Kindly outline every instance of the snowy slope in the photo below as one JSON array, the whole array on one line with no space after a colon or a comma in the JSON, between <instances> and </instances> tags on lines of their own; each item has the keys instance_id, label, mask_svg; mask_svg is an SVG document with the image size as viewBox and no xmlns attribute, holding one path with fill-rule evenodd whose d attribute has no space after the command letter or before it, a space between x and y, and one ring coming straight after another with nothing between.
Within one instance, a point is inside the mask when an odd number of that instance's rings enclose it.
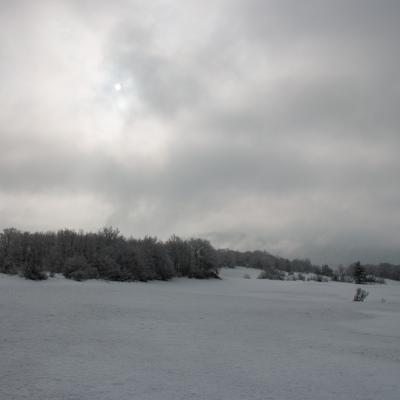
<instances>
[{"instance_id":1,"label":"snowy slope","mask_svg":"<svg viewBox=\"0 0 400 400\"><path fill-rule=\"evenodd\" d=\"M96 281L80 283L59 279L36 283L0 274L0 400L88 399L105 400L158 399L166 400L193 399L260 400L323 399L346 400L371 399L398 400L400 396L400 285L369 286L370 295L365 303L351 302L355 289L354 285L341 283L285 282L242 278L245 272L257 277L259 271L222 270L223 280L199 281L178 278L171 282L131 283L111 283Z\"/></svg>"}]
</instances>

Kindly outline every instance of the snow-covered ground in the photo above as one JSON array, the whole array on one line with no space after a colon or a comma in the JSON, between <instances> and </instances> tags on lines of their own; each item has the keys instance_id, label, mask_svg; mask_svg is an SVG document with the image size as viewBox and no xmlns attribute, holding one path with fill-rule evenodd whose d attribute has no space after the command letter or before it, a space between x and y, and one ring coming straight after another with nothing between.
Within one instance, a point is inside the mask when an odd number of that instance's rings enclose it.
<instances>
[{"instance_id":1,"label":"snow-covered ground","mask_svg":"<svg viewBox=\"0 0 400 400\"><path fill-rule=\"evenodd\" d=\"M110 283L99 281L79 283L58 278L43 282L33 282L0 274L0 400L84 400L181 399L268 400L314 399L355 400L400 400L400 285L367 286L370 293L365 303L352 303L356 285L340 283L285 282L254 279L259 272L239 269L222 271L223 280L202 281L179 279L169 282L131 283ZM253 279L243 279L247 272Z\"/></svg>"}]
</instances>

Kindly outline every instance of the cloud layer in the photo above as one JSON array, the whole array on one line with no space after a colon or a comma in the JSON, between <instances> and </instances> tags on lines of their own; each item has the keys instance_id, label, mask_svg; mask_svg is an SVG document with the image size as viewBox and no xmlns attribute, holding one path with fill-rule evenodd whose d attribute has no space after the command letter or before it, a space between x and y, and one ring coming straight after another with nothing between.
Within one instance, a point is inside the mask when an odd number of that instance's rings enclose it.
<instances>
[{"instance_id":1,"label":"cloud layer","mask_svg":"<svg viewBox=\"0 0 400 400\"><path fill-rule=\"evenodd\" d=\"M173 233L185 236L197 235L211 239L216 246L243 249L263 249L288 257L310 257L314 262L345 263L359 259L364 262L390 261L400 263L400 188L398 184L400 137L399 29L400 5L399 1L347 0L330 1L226 0L202 1L184 0L148 2L132 0L104 1L38 1L0 1L0 72L0 227L15 226L24 229L46 230L63 227L96 229L108 223L119 227L125 235L156 235L164 239Z\"/></svg>"}]
</instances>

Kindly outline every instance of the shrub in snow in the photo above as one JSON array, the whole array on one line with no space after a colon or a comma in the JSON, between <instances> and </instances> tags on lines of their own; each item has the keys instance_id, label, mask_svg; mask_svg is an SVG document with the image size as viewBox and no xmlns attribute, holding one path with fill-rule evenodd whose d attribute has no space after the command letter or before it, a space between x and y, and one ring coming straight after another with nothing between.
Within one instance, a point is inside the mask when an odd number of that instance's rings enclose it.
<instances>
[{"instance_id":1,"label":"shrub in snow","mask_svg":"<svg viewBox=\"0 0 400 400\"><path fill-rule=\"evenodd\" d=\"M39 270L36 266L32 265L28 265L24 268L23 272L23 276L27 279L32 280L44 280L48 279L46 272Z\"/></svg>"},{"instance_id":2,"label":"shrub in snow","mask_svg":"<svg viewBox=\"0 0 400 400\"><path fill-rule=\"evenodd\" d=\"M262 279L279 280L284 280L285 278L285 273L279 270L273 269L274 270L262 271L258 277L258 279Z\"/></svg>"},{"instance_id":3,"label":"shrub in snow","mask_svg":"<svg viewBox=\"0 0 400 400\"><path fill-rule=\"evenodd\" d=\"M82 270L76 270L74 271L69 274L69 279L71 279L77 281L82 281L90 279L94 279L97 278L97 270L91 267L88 267Z\"/></svg>"},{"instance_id":4,"label":"shrub in snow","mask_svg":"<svg viewBox=\"0 0 400 400\"><path fill-rule=\"evenodd\" d=\"M313 274L311 275L310 275L309 279L310 281L321 282L325 282L324 277L322 275L318 274Z\"/></svg>"},{"instance_id":5,"label":"shrub in snow","mask_svg":"<svg viewBox=\"0 0 400 400\"><path fill-rule=\"evenodd\" d=\"M298 275L298 279L302 281L305 281L306 279L306 278L303 274L299 273Z\"/></svg>"},{"instance_id":6,"label":"shrub in snow","mask_svg":"<svg viewBox=\"0 0 400 400\"><path fill-rule=\"evenodd\" d=\"M369 293L365 290L361 288L357 288L356 294L355 295L353 301L359 301L363 302L365 300Z\"/></svg>"},{"instance_id":7,"label":"shrub in snow","mask_svg":"<svg viewBox=\"0 0 400 400\"><path fill-rule=\"evenodd\" d=\"M187 277L191 278L200 279L211 279L209 278L217 279L221 279L217 272L211 271L197 271L192 273Z\"/></svg>"},{"instance_id":8,"label":"shrub in snow","mask_svg":"<svg viewBox=\"0 0 400 400\"><path fill-rule=\"evenodd\" d=\"M367 275L366 275L364 283L370 283L385 284L385 280L382 278L374 276L376 275L369 274Z\"/></svg>"},{"instance_id":9,"label":"shrub in snow","mask_svg":"<svg viewBox=\"0 0 400 400\"><path fill-rule=\"evenodd\" d=\"M251 279L251 276L250 275L246 273L246 274L243 275L243 278L246 279Z\"/></svg>"},{"instance_id":10,"label":"shrub in snow","mask_svg":"<svg viewBox=\"0 0 400 400\"><path fill-rule=\"evenodd\" d=\"M9 257L4 258L6 259L0 259L0 272L3 273L9 274L11 275L18 274L19 270L17 263L13 262Z\"/></svg>"},{"instance_id":11,"label":"shrub in snow","mask_svg":"<svg viewBox=\"0 0 400 400\"><path fill-rule=\"evenodd\" d=\"M75 255L67 259L65 263L65 267L64 276L69 279L73 279L74 280L79 281L96 278L98 275L98 271L89 264L84 256Z\"/></svg>"}]
</instances>

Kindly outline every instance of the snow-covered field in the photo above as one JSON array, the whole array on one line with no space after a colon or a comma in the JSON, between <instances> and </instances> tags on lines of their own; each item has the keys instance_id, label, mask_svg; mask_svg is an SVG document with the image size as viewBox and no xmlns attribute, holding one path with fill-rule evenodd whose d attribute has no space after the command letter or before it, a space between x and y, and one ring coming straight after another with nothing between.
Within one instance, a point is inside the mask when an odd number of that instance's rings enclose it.
<instances>
[{"instance_id":1,"label":"snow-covered field","mask_svg":"<svg viewBox=\"0 0 400 400\"><path fill-rule=\"evenodd\" d=\"M0 400L61 400L115 400L148 399L172 400L187 399L262 400L273 399L400 400L400 286L393 283L380 286L368 286L369 295L365 303L351 302L356 288L353 284L305 282L281 282L255 279L259 272L239 269L222 271L223 280L199 281L178 278L171 282L131 283L110 283L98 281L79 283L59 278L43 282L33 282L0 274ZM249 272L253 279L242 279Z\"/></svg>"}]
</instances>

